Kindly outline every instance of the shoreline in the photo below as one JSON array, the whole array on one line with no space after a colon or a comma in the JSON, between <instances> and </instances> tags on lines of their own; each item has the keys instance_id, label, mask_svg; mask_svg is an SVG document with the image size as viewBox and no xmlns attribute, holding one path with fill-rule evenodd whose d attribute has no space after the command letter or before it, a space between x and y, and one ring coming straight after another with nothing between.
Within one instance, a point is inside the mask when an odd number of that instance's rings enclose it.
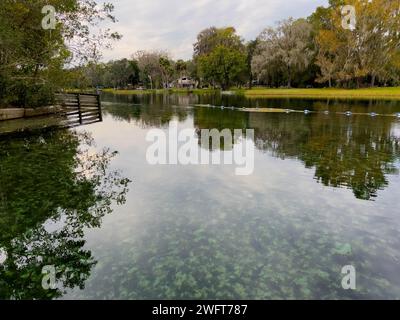
<instances>
[{"instance_id":1,"label":"shoreline","mask_svg":"<svg viewBox=\"0 0 400 320\"><path fill-rule=\"evenodd\" d=\"M373 99L396 100L400 100L400 87L382 87L383 88L347 89L325 88L317 89L311 88L313 89L281 89L259 88L244 91L244 95L248 98L288 98L311 99L357 99L368 100Z\"/></svg>"},{"instance_id":2,"label":"shoreline","mask_svg":"<svg viewBox=\"0 0 400 320\"><path fill-rule=\"evenodd\" d=\"M327 88L316 89L314 88L309 89L303 88L299 89L295 88L287 89L260 88L248 89L233 89L229 91L236 95L242 95L248 98L289 98L298 99L340 99L363 100L379 99L386 100L400 100L400 87L383 87L381 88L345 89ZM210 94L221 93L221 90L213 89L164 89L142 90L129 90L103 89L102 92L118 95L136 95L159 94L173 93L178 94Z\"/></svg>"},{"instance_id":3,"label":"shoreline","mask_svg":"<svg viewBox=\"0 0 400 320\"><path fill-rule=\"evenodd\" d=\"M214 89L156 89L134 90L112 89L103 89L102 92L105 93L109 93L119 95L135 95L158 94L173 93L178 94L210 94L220 92L220 90Z\"/></svg>"}]
</instances>

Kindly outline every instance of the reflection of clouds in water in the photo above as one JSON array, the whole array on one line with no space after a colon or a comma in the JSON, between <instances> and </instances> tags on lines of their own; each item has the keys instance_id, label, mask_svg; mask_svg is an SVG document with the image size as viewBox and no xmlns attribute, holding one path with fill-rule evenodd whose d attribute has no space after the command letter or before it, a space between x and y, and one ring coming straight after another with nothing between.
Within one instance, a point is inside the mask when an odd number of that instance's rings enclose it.
<instances>
[{"instance_id":1,"label":"reflection of clouds in water","mask_svg":"<svg viewBox=\"0 0 400 320\"><path fill-rule=\"evenodd\" d=\"M4 249L0 248L0 264L2 264L6 261L7 257L7 254Z\"/></svg>"},{"instance_id":2,"label":"reflection of clouds in water","mask_svg":"<svg viewBox=\"0 0 400 320\"><path fill-rule=\"evenodd\" d=\"M67 216L65 215L63 210L59 208L58 210L58 214L54 217L49 218L43 225L45 231L49 233L60 232L67 227ZM73 213L77 215L77 211L73 209Z\"/></svg>"},{"instance_id":3,"label":"reflection of clouds in water","mask_svg":"<svg viewBox=\"0 0 400 320\"><path fill-rule=\"evenodd\" d=\"M392 128L391 131L391 136L396 137L394 138L400 139L400 121L399 123L395 123Z\"/></svg>"}]
</instances>

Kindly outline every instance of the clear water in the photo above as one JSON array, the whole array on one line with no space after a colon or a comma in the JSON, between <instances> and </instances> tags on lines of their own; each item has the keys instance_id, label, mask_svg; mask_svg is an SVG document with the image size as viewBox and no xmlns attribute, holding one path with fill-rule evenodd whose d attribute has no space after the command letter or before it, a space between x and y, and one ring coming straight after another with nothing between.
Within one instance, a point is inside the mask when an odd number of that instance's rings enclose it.
<instances>
[{"instance_id":1,"label":"clear water","mask_svg":"<svg viewBox=\"0 0 400 320\"><path fill-rule=\"evenodd\" d=\"M60 131L22 137L2 138L0 144L0 298L140 299L400 299L400 213L398 201L400 197L400 120L391 115L400 111L400 101L329 101L274 99L247 100L243 97L227 96L166 95L118 96L104 95L104 122L80 128L76 131ZM149 143L144 140L149 129L158 128L167 131L171 121L178 121L180 128L255 129L255 172L249 176L235 176L233 166L149 166L145 156ZM322 113L250 113L227 109L199 107L196 103L241 107L270 107L317 111L332 110L329 115ZM44 265L55 265L59 289L43 291L41 271ZM352 264L357 270L357 290L343 290L341 268ZM384 114L379 116L337 114L345 111Z\"/></svg>"}]
</instances>

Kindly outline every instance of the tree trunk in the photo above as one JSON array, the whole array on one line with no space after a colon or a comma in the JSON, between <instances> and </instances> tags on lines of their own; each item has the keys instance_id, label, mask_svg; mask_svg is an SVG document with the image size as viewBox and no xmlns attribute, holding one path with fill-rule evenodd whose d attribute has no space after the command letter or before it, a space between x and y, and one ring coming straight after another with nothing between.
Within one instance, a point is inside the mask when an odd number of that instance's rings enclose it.
<instances>
[{"instance_id":1,"label":"tree trunk","mask_svg":"<svg viewBox=\"0 0 400 320\"><path fill-rule=\"evenodd\" d=\"M373 74L371 81L371 87L374 87L375 85L376 76L374 75Z\"/></svg>"}]
</instances>

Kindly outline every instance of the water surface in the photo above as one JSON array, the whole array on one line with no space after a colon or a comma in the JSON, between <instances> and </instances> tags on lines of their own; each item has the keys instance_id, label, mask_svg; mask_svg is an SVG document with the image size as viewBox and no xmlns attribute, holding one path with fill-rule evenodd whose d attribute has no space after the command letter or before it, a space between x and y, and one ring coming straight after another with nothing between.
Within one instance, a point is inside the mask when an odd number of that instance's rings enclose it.
<instances>
[{"instance_id":1,"label":"water surface","mask_svg":"<svg viewBox=\"0 0 400 320\"><path fill-rule=\"evenodd\" d=\"M399 101L365 101L252 99L230 96L162 95L120 96L104 95L104 122L73 131L61 131L1 140L0 159L1 182L0 187L0 259L8 256L0 267L0 297L91 299L275 299L400 298L400 221L398 200L400 196L399 162L400 150L400 120L392 115L400 111ZM235 176L234 166L149 166L145 156L149 143L144 140L149 129L158 128L167 131L172 121L177 121L180 128L211 129L255 129L255 174L248 176ZM59 291L43 291L40 285L42 265L57 265L59 281ZM232 107L270 107L317 111L313 113L249 113L227 108ZM357 291L343 291L341 268L351 264L357 269ZM346 112L384 114L379 116L340 114ZM196 104L208 104L219 107L200 107Z\"/></svg>"}]
</instances>

